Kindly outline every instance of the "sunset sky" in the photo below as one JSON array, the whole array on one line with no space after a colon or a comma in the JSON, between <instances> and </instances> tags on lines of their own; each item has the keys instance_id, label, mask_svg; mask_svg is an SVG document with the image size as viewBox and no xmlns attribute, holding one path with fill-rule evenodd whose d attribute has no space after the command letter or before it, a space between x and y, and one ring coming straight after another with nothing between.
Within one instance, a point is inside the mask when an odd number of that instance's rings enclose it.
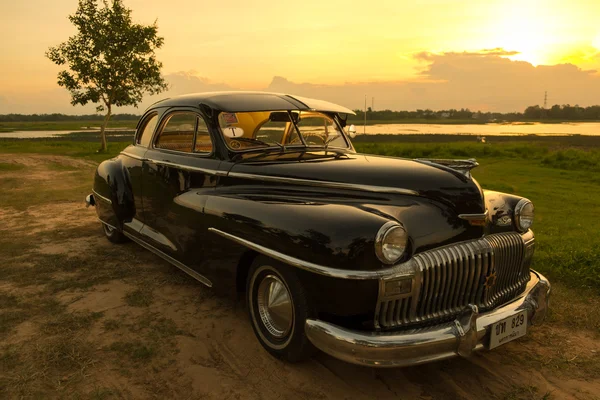
<instances>
[{"instance_id":1,"label":"sunset sky","mask_svg":"<svg viewBox=\"0 0 600 400\"><path fill-rule=\"evenodd\" d=\"M265 0L208 2L195 0L125 0L136 22L151 23L156 19L165 43L157 55L164 65L163 72L172 89L168 95L207 90L238 89L281 91L331 100L353 108L362 107L365 95L375 98L375 108L400 109L466 107L485 110L512 111L543 102L544 91L548 91L549 103L590 105L600 103L600 47L600 0L494 1L397 1L372 0L361 3L335 0L294 2ZM60 69L43 56L47 48L58 44L76 32L66 17L77 8L77 0L39 0L17 1L0 0L3 4L0 19L0 114L12 112L27 113L61 112L75 114L93 112L94 107L71 107L67 91L56 85L56 74ZM142 112L127 108L116 112ZM147 98L141 108L156 100Z\"/></svg>"}]
</instances>

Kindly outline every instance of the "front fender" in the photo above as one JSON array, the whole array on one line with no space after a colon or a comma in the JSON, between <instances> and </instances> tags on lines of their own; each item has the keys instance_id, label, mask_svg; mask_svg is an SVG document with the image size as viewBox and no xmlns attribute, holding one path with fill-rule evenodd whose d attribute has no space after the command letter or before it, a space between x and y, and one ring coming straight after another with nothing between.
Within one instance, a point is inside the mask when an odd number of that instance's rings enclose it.
<instances>
[{"instance_id":1,"label":"front fender","mask_svg":"<svg viewBox=\"0 0 600 400\"><path fill-rule=\"evenodd\" d=\"M332 203L280 197L276 199L253 196L219 195L209 197L205 206L209 226L267 248L292 257L331 268L355 271L375 271L385 267L377 257L374 248L376 234L386 222L393 220L401 222L407 230L410 239L406 258L423 250L458 241L480 237L484 230L480 227L473 227L461 219L450 209L438 203L409 196L395 200L393 205L385 205L353 202L343 203Z\"/></svg>"},{"instance_id":2,"label":"front fender","mask_svg":"<svg viewBox=\"0 0 600 400\"><path fill-rule=\"evenodd\" d=\"M350 205L317 203L312 201L278 200L256 200L245 197L225 196L210 196L205 207L206 216L211 222L210 226L268 248L301 260L309 260L313 263L341 269L355 269L378 268L382 265L376 258L373 245L375 236L380 227L389 219Z\"/></svg>"},{"instance_id":3,"label":"front fender","mask_svg":"<svg viewBox=\"0 0 600 400\"><path fill-rule=\"evenodd\" d=\"M101 220L122 230L122 224L131 221L136 213L133 191L129 172L118 157L110 160L103 161L98 167L95 174L94 183L94 192L96 193L97 207L96 207L98 215Z\"/></svg>"},{"instance_id":4,"label":"front fender","mask_svg":"<svg viewBox=\"0 0 600 400\"><path fill-rule=\"evenodd\" d=\"M489 219L486 233L496 233L518 231L514 215L514 211L517 204L523 197L495 191L488 190L484 190L485 203L489 213Z\"/></svg>"}]
</instances>

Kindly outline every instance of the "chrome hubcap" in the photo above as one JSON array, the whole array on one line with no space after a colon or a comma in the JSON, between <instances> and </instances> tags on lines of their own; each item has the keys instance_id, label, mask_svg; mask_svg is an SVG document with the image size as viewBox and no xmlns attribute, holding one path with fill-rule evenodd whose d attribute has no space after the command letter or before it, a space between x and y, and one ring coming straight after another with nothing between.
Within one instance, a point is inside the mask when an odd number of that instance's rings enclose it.
<instances>
[{"instance_id":1,"label":"chrome hubcap","mask_svg":"<svg viewBox=\"0 0 600 400\"><path fill-rule=\"evenodd\" d=\"M261 282L258 288L257 299L258 312L265 327L270 334L278 338L282 338L288 334L292 327L293 321L293 310L291 297L284 283L276 275L267 275Z\"/></svg>"}]
</instances>

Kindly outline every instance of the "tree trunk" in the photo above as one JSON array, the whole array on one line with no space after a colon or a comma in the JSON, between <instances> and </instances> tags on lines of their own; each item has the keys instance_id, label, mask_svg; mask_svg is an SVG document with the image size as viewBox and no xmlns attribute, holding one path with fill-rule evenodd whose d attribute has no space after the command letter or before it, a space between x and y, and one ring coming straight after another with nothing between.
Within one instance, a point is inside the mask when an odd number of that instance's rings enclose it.
<instances>
[{"instance_id":1,"label":"tree trunk","mask_svg":"<svg viewBox=\"0 0 600 400\"><path fill-rule=\"evenodd\" d=\"M99 150L99 152L106 152L107 150L107 146L106 135L105 130L107 126L110 119L111 113L111 107L109 104L107 107L107 113L102 124L100 133L101 139L101 146Z\"/></svg>"}]
</instances>

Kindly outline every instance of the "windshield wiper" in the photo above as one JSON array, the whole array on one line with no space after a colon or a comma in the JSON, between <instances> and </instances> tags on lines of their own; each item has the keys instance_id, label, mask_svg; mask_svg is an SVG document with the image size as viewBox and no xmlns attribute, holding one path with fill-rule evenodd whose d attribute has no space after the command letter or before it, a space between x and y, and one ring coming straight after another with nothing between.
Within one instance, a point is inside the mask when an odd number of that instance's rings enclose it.
<instances>
[{"instance_id":1,"label":"windshield wiper","mask_svg":"<svg viewBox=\"0 0 600 400\"><path fill-rule=\"evenodd\" d=\"M259 147L252 149L248 149L240 152L236 152L236 154L232 157L234 160L238 159L242 157L246 154L260 152L258 153L262 153L255 157L257 157L277 151L280 152L281 150L281 145L279 144L278 143L279 147L273 146L263 147Z\"/></svg>"},{"instance_id":2,"label":"windshield wiper","mask_svg":"<svg viewBox=\"0 0 600 400\"><path fill-rule=\"evenodd\" d=\"M301 147L297 148L292 148L294 149L286 148L285 150L285 154L287 154L299 152L304 153L308 151L309 149L305 147ZM273 151L266 151L259 154L253 156L246 159L246 161L258 159L266 156L273 153ZM236 159L238 159L248 152L244 152L246 153L239 153L236 155ZM276 150L280 151L280 154L284 154L284 152L279 150L281 150L282 149L272 147L270 150ZM251 151L252 154L255 151ZM264 150L269 150L267 149L261 149Z\"/></svg>"}]
</instances>

